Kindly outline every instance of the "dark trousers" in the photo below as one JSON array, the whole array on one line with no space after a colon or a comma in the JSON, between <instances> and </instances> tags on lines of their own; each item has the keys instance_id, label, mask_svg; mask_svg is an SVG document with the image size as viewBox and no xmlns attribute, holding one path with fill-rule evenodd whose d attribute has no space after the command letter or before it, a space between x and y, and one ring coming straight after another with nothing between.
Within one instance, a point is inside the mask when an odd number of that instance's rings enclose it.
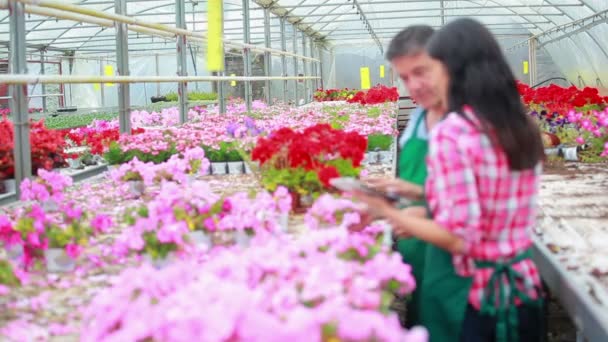
<instances>
[{"instance_id":1,"label":"dark trousers","mask_svg":"<svg viewBox=\"0 0 608 342\"><path fill-rule=\"evenodd\" d=\"M496 317L482 315L470 305L468 305L464 320L462 333L460 342L494 342L496 339ZM519 342L543 342L546 334L545 329L545 314L544 309L533 306L522 305L517 308L518 314L518 318Z\"/></svg>"}]
</instances>

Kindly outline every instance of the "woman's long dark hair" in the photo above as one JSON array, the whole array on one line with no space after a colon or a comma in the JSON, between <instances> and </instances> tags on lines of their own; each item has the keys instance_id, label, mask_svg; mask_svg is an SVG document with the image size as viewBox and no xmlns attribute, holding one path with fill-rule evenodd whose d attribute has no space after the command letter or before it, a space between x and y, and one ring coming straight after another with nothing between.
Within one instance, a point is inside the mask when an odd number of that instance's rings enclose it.
<instances>
[{"instance_id":1,"label":"woman's long dark hair","mask_svg":"<svg viewBox=\"0 0 608 342\"><path fill-rule=\"evenodd\" d=\"M435 33L429 42L428 49L430 56L446 66L449 76L448 112L456 112L463 116L463 106L470 105L481 122L484 130L492 129L495 134L495 140L503 149L507 155L511 170L524 170L534 168L544 157L542 139L538 128L526 112L517 89L515 78L503 55L498 43L490 32L481 24L474 20L466 18L453 21Z\"/></svg>"}]
</instances>

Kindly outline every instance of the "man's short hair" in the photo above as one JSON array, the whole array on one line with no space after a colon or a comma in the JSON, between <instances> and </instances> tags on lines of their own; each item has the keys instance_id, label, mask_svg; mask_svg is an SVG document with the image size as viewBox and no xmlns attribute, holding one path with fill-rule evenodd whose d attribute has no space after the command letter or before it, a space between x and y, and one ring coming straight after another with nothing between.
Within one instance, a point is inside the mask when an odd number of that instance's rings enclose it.
<instances>
[{"instance_id":1,"label":"man's short hair","mask_svg":"<svg viewBox=\"0 0 608 342\"><path fill-rule=\"evenodd\" d=\"M432 27L425 25L412 25L399 32L391 41L385 58L390 61L396 58L411 55L417 54L424 50L427 43L435 31Z\"/></svg>"}]
</instances>

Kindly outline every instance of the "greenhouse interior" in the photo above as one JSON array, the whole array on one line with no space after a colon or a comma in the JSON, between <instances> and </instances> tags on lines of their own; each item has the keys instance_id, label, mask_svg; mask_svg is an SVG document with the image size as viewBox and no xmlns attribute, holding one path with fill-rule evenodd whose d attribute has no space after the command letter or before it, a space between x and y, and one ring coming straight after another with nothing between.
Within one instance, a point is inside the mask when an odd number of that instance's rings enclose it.
<instances>
[{"instance_id":1,"label":"greenhouse interior","mask_svg":"<svg viewBox=\"0 0 608 342\"><path fill-rule=\"evenodd\" d=\"M608 0L0 0L0 311L0 341L413 341L547 341L608 342Z\"/></svg>"}]
</instances>

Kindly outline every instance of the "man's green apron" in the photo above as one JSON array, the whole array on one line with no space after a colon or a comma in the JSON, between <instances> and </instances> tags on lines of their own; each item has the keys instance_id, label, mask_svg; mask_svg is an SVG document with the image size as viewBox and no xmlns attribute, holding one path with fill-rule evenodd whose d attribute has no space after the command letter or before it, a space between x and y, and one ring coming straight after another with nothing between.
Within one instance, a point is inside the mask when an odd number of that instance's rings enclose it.
<instances>
[{"instance_id":1,"label":"man's green apron","mask_svg":"<svg viewBox=\"0 0 608 342\"><path fill-rule=\"evenodd\" d=\"M428 140L418 136L419 126L423 124L426 117L426 112L422 112L419 116L411 136L403 146L399 155L399 178L406 181L423 186L426 180L427 175L426 158L428 150ZM425 261L425 255L426 243L416 238L398 238L396 242L397 249L402 256L404 262L412 266L412 272L417 284L417 287L407 304L406 313L406 323L408 327L420 324L419 311L419 300ZM424 205L424 201L415 203L412 205Z\"/></svg>"}]
</instances>

